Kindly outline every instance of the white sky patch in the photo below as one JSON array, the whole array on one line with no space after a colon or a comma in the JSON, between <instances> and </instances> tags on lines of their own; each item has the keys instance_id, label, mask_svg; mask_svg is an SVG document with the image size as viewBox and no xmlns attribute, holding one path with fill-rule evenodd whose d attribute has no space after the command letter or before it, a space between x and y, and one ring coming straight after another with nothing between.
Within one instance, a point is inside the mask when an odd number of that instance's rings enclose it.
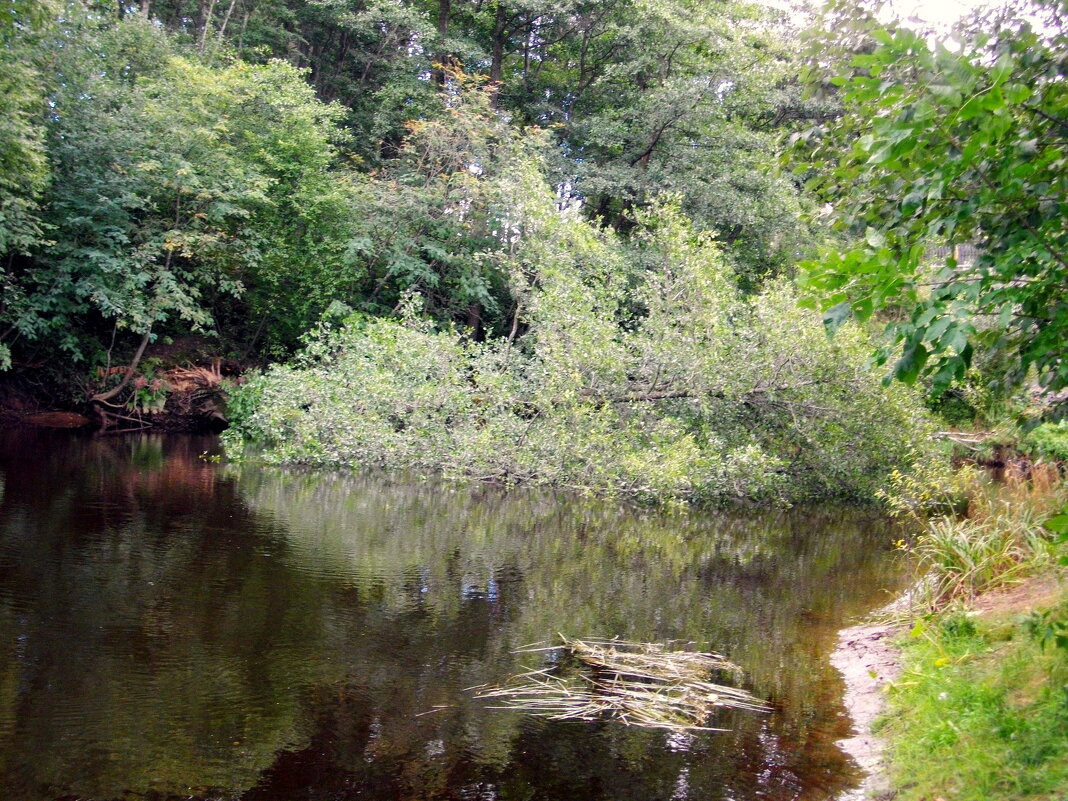
<instances>
[{"instance_id":1,"label":"white sky patch","mask_svg":"<svg viewBox=\"0 0 1068 801\"><path fill-rule=\"evenodd\" d=\"M903 20L916 18L933 27L948 30L958 19L981 7L996 7L1002 4L995 0L890 0L880 17L884 22L896 18ZM803 26L806 15L799 8L804 5L803 0L755 0L763 5L792 13L796 22ZM816 6L823 4L817 0Z\"/></svg>"},{"instance_id":2,"label":"white sky patch","mask_svg":"<svg viewBox=\"0 0 1068 801\"><path fill-rule=\"evenodd\" d=\"M999 5L988 0L891 0L884 15L888 18L895 17L905 20L916 18L937 28L947 29L962 17L979 8Z\"/></svg>"}]
</instances>

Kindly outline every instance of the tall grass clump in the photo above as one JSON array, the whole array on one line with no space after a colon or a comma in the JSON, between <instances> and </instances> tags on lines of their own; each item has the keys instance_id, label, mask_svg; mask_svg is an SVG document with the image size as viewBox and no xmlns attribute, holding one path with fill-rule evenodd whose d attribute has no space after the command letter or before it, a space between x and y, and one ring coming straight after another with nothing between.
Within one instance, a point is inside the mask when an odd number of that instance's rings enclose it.
<instances>
[{"instance_id":1,"label":"tall grass clump","mask_svg":"<svg viewBox=\"0 0 1068 801\"><path fill-rule=\"evenodd\" d=\"M1055 564L1058 545L1044 523L1062 510L1068 502L1068 489L1056 465L1038 463L1026 471L1010 464L1001 481L995 481L972 469L966 469L953 487L955 495L945 495L942 513L926 514L918 504L904 499L904 492L895 496L897 511L905 510L920 524L921 532L911 544L901 541L898 546L915 556L918 571L923 576L915 600L934 609L956 599L970 599L981 593L1015 581Z\"/></svg>"}]
</instances>

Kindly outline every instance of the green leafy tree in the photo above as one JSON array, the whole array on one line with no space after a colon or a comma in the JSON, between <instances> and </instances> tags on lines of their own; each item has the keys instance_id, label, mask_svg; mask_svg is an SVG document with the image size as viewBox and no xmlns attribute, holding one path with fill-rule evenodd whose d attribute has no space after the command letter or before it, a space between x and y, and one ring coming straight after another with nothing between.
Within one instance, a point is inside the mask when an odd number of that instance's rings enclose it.
<instances>
[{"instance_id":1,"label":"green leafy tree","mask_svg":"<svg viewBox=\"0 0 1068 801\"><path fill-rule=\"evenodd\" d=\"M695 233L677 208L658 208L642 220L641 237L629 244L571 211L560 212L541 175L529 165L511 175L510 247L493 255L508 276L515 305L509 334L478 343L452 329L437 330L414 314L416 296L401 306L401 321L354 316L337 328L326 324L292 366L276 365L244 386L234 400L228 445L239 446L243 437L260 442L269 461L441 472L448 477L559 486L653 501L719 501L730 499L868 498L893 467L905 468L916 458L937 459L925 437L926 419L912 390L901 385L884 388L864 365L868 342L856 325L831 343L815 315L799 310L789 286L776 286L758 297L742 296L710 235Z\"/></svg>"},{"instance_id":2,"label":"green leafy tree","mask_svg":"<svg viewBox=\"0 0 1068 801\"><path fill-rule=\"evenodd\" d=\"M800 200L794 184L776 166L776 141L784 127L795 123L795 115L809 113L801 103L784 106L799 59L786 19L764 7L747 3L708 4L681 0L637 0L630 2L579 4L549 27L542 17L536 28L503 65L502 102L538 124L556 125L577 194L583 199L588 215L625 232L633 225L634 212L652 203L661 192L680 197L686 213L702 228L714 232L746 287L753 288L762 276L787 271L810 237L800 221Z\"/></svg>"},{"instance_id":3,"label":"green leafy tree","mask_svg":"<svg viewBox=\"0 0 1068 801\"><path fill-rule=\"evenodd\" d=\"M476 337L506 328L511 299L507 269L500 258L514 246L515 219L510 213L513 176L531 169L541 174L547 142L540 131L512 126L504 114L493 108L494 88L481 78L449 66L443 70L447 83L439 99L441 110L429 118L411 121L397 157L362 189L362 215L353 244L361 250L366 279L355 295L338 297L352 307L374 314L392 314L412 291L425 300L424 313L440 321L465 324Z\"/></svg>"},{"instance_id":4,"label":"green leafy tree","mask_svg":"<svg viewBox=\"0 0 1068 801\"><path fill-rule=\"evenodd\" d=\"M254 291L244 309L272 310L282 326L296 318L302 330L322 309L309 312L298 294L318 276L338 268L337 206L352 211L335 196L345 185L343 171L332 181L337 155L339 110L320 103L298 69L279 61L256 66L238 62L211 68L180 49L166 33L136 14L118 24L74 16L58 33L50 64L56 76L47 131L52 180L40 201L52 242L42 243L16 262L6 277L16 293L5 297L4 320L26 341L85 360L121 331L140 337L134 364L154 335L213 329L220 314L234 320L236 299L250 286ZM310 214L329 208L335 213L321 224ZM330 229L327 244L303 249ZM97 398L110 400L117 387ZM302 200L317 198L305 211Z\"/></svg>"},{"instance_id":5,"label":"green leafy tree","mask_svg":"<svg viewBox=\"0 0 1068 801\"><path fill-rule=\"evenodd\" d=\"M869 14L829 35L846 57L827 63L827 38L820 40L817 71L839 88L846 111L840 119L805 142L805 170L815 170L811 185L833 208L833 218L847 243L804 265L803 286L825 312L825 320L831 331L851 316L864 320L881 313L889 316L889 344L876 354L881 363L896 355L892 374L908 383L926 377L938 391L963 378L979 348L1007 359L1006 382L1020 384L1034 368L1041 386L1052 390L1068 385L1068 225L1068 184L1065 140L1068 124L1066 5L1058 0L1038 0L975 16L956 27L953 44L931 43L931 38L905 27L883 25ZM952 255L932 267L929 245L975 243L980 252L973 264L961 263Z\"/></svg>"},{"instance_id":6,"label":"green leafy tree","mask_svg":"<svg viewBox=\"0 0 1068 801\"><path fill-rule=\"evenodd\" d=\"M18 302L19 292L10 275L12 261L44 241L44 227L40 215L39 201L49 177L44 128L46 94L43 79L38 68L39 42L50 21L49 6L36 0L5 2L0 9L0 260L0 371L11 366L10 341L19 332L9 324L5 325L5 311Z\"/></svg>"},{"instance_id":7,"label":"green leafy tree","mask_svg":"<svg viewBox=\"0 0 1068 801\"><path fill-rule=\"evenodd\" d=\"M787 272L811 238L798 213L800 200L795 183L780 174L775 154L778 135L820 110L798 100L795 92L798 52L787 17L753 2L708 3L691 0L403 0L318 1L296 0L237 0L214 5L204 0L158 0L149 7L151 15L189 38L208 54L232 48L248 61L279 57L305 69L320 99L344 105L362 170L393 169L392 162L404 157L408 120L432 121L442 113L437 93L449 93L448 69L488 79L492 107L511 116L513 124L549 130L561 149L554 179L580 199L587 214L623 231L633 225L631 211L652 202L660 191L682 195L686 211L704 228L716 232L747 288L755 287L763 275Z\"/></svg>"}]
</instances>

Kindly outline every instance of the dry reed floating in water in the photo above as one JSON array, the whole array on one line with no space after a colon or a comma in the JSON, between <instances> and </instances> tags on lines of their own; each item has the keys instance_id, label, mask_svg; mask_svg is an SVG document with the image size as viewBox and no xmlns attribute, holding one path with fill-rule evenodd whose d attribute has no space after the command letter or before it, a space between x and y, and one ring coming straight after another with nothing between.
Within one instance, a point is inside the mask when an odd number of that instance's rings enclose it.
<instances>
[{"instance_id":1,"label":"dry reed floating in water","mask_svg":"<svg viewBox=\"0 0 1068 801\"><path fill-rule=\"evenodd\" d=\"M504 708L516 709L557 720L592 720L608 718L630 725L678 730L721 730L702 725L717 708L768 711L768 707L745 690L710 682L716 673L740 674L740 670L722 656L710 653L668 649L656 644L593 639L581 640L562 637L562 645L536 645L521 649L521 653L554 653L554 665L515 676L503 687L480 687L477 698L502 700Z\"/></svg>"}]
</instances>

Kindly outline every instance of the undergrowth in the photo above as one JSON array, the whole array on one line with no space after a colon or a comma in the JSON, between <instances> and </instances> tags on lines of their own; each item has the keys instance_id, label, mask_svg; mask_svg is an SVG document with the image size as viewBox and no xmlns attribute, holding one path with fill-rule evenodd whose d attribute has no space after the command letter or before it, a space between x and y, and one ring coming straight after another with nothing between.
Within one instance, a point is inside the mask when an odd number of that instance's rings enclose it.
<instances>
[{"instance_id":1,"label":"undergrowth","mask_svg":"<svg viewBox=\"0 0 1068 801\"><path fill-rule=\"evenodd\" d=\"M1054 565L1058 561L1059 537L1045 525L1068 507L1068 489L1056 465L1038 463L1026 471L1010 465L999 483L990 480L976 470L962 469L953 481L944 482L938 490L945 494L938 498L931 489L921 490L913 483L898 480L898 491L892 502L899 515L911 517L919 532L911 541L899 540L898 547L912 555L920 578L912 601L922 608L937 609L956 599L968 599ZM932 506L942 511L929 511Z\"/></svg>"},{"instance_id":2,"label":"undergrowth","mask_svg":"<svg viewBox=\"0 0 1068 801\"><path fill-rule=\"evenodd\" d=\"M903 673L891 687L890 709L881 731L888 739L889 772L899 801L942 799L997 801L1068 798L1068 582L1062 567L1068 564L1068 487L1056 465L1036 464L1025 470L1010 466L1001 480L994 482L976 470L964 469L952 480L921 485L916 478L898 480L892 503L900 515L910 516L919 532L911 542L898 542L914 558L919 576L912 611L918 618L903 646ZM1056 576L1057 601L1037 610L1027 588L1021 588L1016 612L983 618L966 609L975 596L1031 576Z\"/></svg>"}]
</instances>

